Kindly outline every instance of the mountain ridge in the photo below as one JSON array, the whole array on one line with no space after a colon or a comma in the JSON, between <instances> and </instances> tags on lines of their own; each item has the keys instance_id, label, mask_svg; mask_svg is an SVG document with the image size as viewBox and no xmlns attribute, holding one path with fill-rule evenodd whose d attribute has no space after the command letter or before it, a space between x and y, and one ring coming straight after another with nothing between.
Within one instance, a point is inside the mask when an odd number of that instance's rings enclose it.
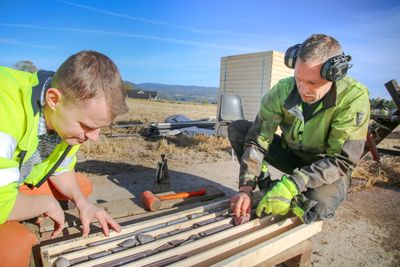
<instances>
[{"instance_id":1,"label":"mountain ridge","mask_svg":"<svg viewBox=\"0 0 400 267\"><path fill-rule=\"evenodd\" d=\"M197 102L208 103L217 103L218 87L205 86L187 85L175 85L156 83L143 83L137 84L127 81L124 82L132 85L134 89L138 90L139 89L150 91L157 91L159 99L163 99L179 101Z\"/></svg>"}]
</instances>

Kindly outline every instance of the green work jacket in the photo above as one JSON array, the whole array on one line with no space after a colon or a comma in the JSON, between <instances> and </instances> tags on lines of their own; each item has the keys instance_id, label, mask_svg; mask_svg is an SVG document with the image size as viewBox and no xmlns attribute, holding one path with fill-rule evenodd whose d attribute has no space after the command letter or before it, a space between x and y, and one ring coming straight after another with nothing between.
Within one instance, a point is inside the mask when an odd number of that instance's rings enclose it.
<instances>
[{"instance_id":1,"label":"green work jacket","mask_svg":"<svg viewBox=\"0 0 400 267\"><path fill-rule=\"evenodd\" d=\"M261 163L278 127L282 130L283 149L289 149L310 164L294 171L291 177L297 185L300 191L304 191L308 188L315 188L325 184L331 184L351 172L363 153L368 127L370 112L369 94L367 88L349 76L332 84L331 88L312 114L310 119L305 122L302 110L302 101L297 89L294 77L289 77L281 80L263 97L260 110L255 121L246 137L245 152L241 162L240 179L240 185L250 185L255 187L255 177L259 176L261 168Z\"/></svg>"}]
</instances>

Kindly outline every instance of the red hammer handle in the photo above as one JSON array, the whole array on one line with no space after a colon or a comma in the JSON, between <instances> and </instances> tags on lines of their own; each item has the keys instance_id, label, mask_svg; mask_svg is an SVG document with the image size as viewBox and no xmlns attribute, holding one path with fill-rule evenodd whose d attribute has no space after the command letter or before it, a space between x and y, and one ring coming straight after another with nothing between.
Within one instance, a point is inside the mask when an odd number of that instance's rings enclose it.
<instances>
[{"instance_id":1,"label":"red hammer handle","mask_svg":"<svg viewBox=\"0 0 400 267\"><path fill-rule=\"evenodd\" d=\"M367 143L372 156L375 161L378 162L380 161L380 156L375 142L374 135L373 133L369 132L367 134Z\"/></svg>"},{"instance_id":2,"label":"red hammer handle","mask_svg":"<svg viewBox=\"0 0 400 267\"><path fill-rule=\"evenodd\" d=\"M182 192L175 194L166 195L162 196L157 196L162 200L167 200L178 199L187 198L193 196L201 196L206 194L206 190L203 188L202 187L199 191L189 192Z\"/></svg>"}]
</instances>

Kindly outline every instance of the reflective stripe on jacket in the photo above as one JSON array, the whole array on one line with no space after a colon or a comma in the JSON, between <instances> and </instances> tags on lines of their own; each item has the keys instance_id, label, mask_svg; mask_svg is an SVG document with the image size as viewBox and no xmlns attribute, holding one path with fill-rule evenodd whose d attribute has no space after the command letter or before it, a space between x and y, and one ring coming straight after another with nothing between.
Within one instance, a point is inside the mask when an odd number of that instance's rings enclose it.
<instances>
[{"instance_id":1,"label":"reflective stripe on jacket","mask_svg":"<svg viewBox=\"0 0 400 267\"><path fill-rule=\"evenodd\" d=\"M274 134L279 126L282 131L283 143L296 154L311 164L294 171L291 177L296 183L302 192L309 188L315 188L325 184L331 184L350 172L361 157L364 147L370 114L369 96L367 88L350 77L346 77L335 83L316 109L308 121L304 122L301 106L301 99L297 89L294 77L289 77L281 80L263 97L259 113L246 138L245 151L241 164L240 185L250 185L255 187L255 179L260 173L262 159L273 139Z\"/></svg>"},{"instance_id":2,"label":"reflective stripe on jacket","mask_svg":"<svg viewBox=\"0 0 400 267\"><path fill-rule=\"evenodd\" d=\"M38 130L40 102L40 95L42 90L43 80L47 79L52 73L44 71L33 73L24 72L5 67L0 67L0 116L1 120L0 127L0 224L6 221L14 205L18 191L18 183L20 176L19 170L22 164L28 160L32 154L36 151L38 143ZM44 161L34 166L30 173L23 182L38 187L51 175L55 173L60 173L69 170L73 170L76 160L76 152L80 146L70 146L63 140Z\"/></svg>"}]
</instances>

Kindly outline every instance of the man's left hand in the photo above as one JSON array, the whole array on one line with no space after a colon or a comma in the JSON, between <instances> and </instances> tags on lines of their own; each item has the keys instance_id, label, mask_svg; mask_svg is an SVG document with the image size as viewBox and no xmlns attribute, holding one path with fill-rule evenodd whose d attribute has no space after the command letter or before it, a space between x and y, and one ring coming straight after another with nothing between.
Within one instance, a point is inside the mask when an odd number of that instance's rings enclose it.
<instances>
[{"instance_id":1,"label":"man's left hand","mask_svg":"<svg viewBox=\"0 0 400 267\"><path fill-rule=\"evenodd\" d=\"M291 202L294 196L298 195L300 193L295 183L289 178L285 175L283 175L281 180L278 182L268 191L266 193L260 202L257 208L256 213L258 217L261 217L262 213L278 215L286 215L289 211Z\"/></svg>"},{"instance_id":2,"label":"man's left hand","mask_svg":"<svg viewBox=\"0 0 400 267\"><path fill-rule=\"evenodd\" d=\"M97 219L103 230L105 236L109 236L109 226L117 232L121 232L121 227L107 212L100 208L95 206L88 201L84 201L84 202L77 205L79 211L80 217L83 227L83 237L89 236L90 228L90 224L95 217Z\"/></svg>"}]
</instances>

